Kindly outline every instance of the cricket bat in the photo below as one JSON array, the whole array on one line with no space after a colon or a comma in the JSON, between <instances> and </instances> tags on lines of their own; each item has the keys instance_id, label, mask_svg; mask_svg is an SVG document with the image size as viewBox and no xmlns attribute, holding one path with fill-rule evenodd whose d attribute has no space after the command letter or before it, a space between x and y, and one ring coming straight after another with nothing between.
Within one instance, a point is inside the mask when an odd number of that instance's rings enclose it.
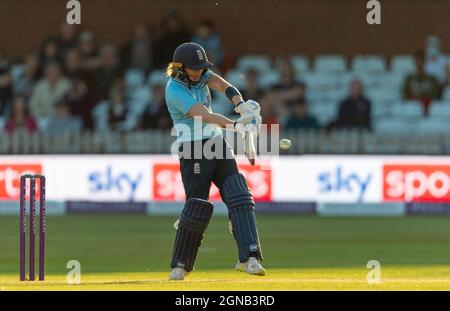
<instances>
[{"instance_id":1,"label":"cricket bat","mask_svg":"<svg viewBox=\"0 0 450 311\"><path fill-rule=\"evenodd\" d=\"M245 131L244 138L244 152L250 163L253 167L255 165L256 157L256 151L254 135L251 131Z\"/></svg>"}]
</instances>

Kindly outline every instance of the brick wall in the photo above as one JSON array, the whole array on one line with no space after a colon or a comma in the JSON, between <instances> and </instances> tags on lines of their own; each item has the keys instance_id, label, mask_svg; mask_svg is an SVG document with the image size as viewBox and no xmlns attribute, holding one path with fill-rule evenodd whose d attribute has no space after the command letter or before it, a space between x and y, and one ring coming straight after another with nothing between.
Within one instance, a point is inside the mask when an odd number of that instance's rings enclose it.
<instances>
[{"instance_id":1,"label":"brick wall","mask_svg":"<svg viewBox=\"0 0 450 311\"><path fill-rule=\"evenodd\" d=\"M273 56L284 54L300 54L313 55L319 53L340 53L350 56L355 54L368 53L390 55L400 53L409 53L422 46L427 35L432 34L440 36L443 40L444 50L450 52L450 20L448 16L450 9L450 1L442 0L382 0L382 25L369 26L365 20L367 12L365 0L203 0L80 0L82 7L82 28L95 31L101 43L119 43L124 41L134 22L145 19L157 27L162 16L175 8L190 25L209 16L215 21L228 53L234 56L245 53L263 53ZM66 0L0 0L0 50L4 50L9 56L18 56L37 48L44 37L56 31L59 23L65 20L66 8Z\"/></svg>"}]
</instances>

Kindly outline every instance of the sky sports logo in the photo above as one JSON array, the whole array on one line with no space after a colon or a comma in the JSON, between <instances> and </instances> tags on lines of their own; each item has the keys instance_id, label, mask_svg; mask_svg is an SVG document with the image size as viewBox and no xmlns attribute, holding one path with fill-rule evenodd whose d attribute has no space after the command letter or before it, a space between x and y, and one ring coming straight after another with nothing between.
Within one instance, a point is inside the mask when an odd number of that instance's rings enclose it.
<instances>
[{"instance_id":1,"label":"sky sports logo","mask_svg":"<svg viewBox=\"0 0 450 311\"><path fill-rule=\"evenodd\" d=\"M319 185L319 190L320 194L328 195L331 194L340 194L354 197L355 202L363 202L366 198L366 194L372 182L373 174L369 171L364 172L360 170L347 169L344 165L338 165L334 168L336 169L320 172L317 178Z\"/></svg>"},{"instance_id":2,"label":"sky sports logo","mask_svg":"<svg viewBox=\"0 0 450 311\"><path fill-rule=\"evenodd\" d=\"M87 177L89 186L89 191L92 195L102 194L110 196L114 195L118 195L129 201L134 201L138 189L144 178L143 174L138 172L133 172L130 170L121 170L120 168L116 168L112 165L109 165L104 168L90 172Z\"/></svg>"},{"instance_id":3,"label":"sky sports logo","mask_svg":"<svg viewBox=\"0 0 450 311\"><path fill-rule=\"evenodd\" d=\"M42 168L41 164L33 164L0 164L0 200L18 200L20 193L20 176L27 174L42 174Z\"/></svg>"},{"instance_id":4,"label":"sky sports logo","mask_svg":"<svg viewBox=\"0 0 450 311\"><path fill-rule=\"evenodd\" d=\"M159 201L181 201L185 200L185 193L178 163L156 163L153 167L153 178L152 183L153 187L152 192L152 199ZM243 174L251 191L255 201L272 201L272 170L262 170L260 165L250 166L252 165L246 164L238 163L240 173ZM220 201L221 197L218 189L212 182L208 199L211 201Z\"/></svg>"},{"instance_id":5,"label":"sky sports logo","mask_svg":"<svg viewBox=\"0 0 450 311\"><path fill-rule=\"evenodd\" d=\"M450 165L406 165L390 164L383 167L383 193L384 201L429 202L450 202Z\"/></svg>"}]
</instances>

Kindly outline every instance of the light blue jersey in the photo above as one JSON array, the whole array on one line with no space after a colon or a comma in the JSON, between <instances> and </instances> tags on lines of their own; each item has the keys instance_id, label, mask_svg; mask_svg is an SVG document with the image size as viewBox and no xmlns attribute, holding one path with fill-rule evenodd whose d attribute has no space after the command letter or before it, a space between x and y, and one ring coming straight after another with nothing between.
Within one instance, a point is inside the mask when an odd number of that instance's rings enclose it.
<instances>
[{"instance_id":1,"label":"light blue jersey","mask_svg":"<svg viewBox=\"0 0 450 311\"><path fill-rule=\"evenodd\" d=\"M187 115L187 113L193 105L201 103L211 112L211 95L207 83L212 75L212 71L209 70L203 74L199 82L195 85L189 88L188 84L181 81L175 78L170 78L167 83L165 91L165 95L167 107L173 121L175 129L177 130L178 142L188 141L201 140L221 135L222 131L219 127L213 125L198 121Z\"/></svg>"}]
</instances>

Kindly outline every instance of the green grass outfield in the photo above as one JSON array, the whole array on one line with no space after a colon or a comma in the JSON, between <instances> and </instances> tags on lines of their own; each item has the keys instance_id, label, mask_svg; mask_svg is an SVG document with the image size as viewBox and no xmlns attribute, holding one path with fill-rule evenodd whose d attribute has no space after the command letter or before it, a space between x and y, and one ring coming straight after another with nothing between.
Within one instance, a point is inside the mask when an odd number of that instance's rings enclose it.
<instances>
[{"instance_id":1,"label":"green grass outfield","mask_svg":"<svg viewBox=\"0 0 450 311\"><path fill-rule=\"evenodd\" d=\"M234 241L228 230L226 217L213 217L197 258L196 269L184 282L167 282L171 250L175 231L172 226L177 217L159 217L128 215L70 215L47 218L47 280L43 282L18 282L19 216L0 216L0 290L450 290L450 217L360 218L324 218L292 215L280 216L259 215L258 220L264 256L264 265L268 272L265 277L250 276L233 270L237 257ZM66 285L67 264L68 260L78 260L81 264L81 285ZM367 262L373 259L381 262L381 284L367 284Z\"/></svg>"}]
</instances>

